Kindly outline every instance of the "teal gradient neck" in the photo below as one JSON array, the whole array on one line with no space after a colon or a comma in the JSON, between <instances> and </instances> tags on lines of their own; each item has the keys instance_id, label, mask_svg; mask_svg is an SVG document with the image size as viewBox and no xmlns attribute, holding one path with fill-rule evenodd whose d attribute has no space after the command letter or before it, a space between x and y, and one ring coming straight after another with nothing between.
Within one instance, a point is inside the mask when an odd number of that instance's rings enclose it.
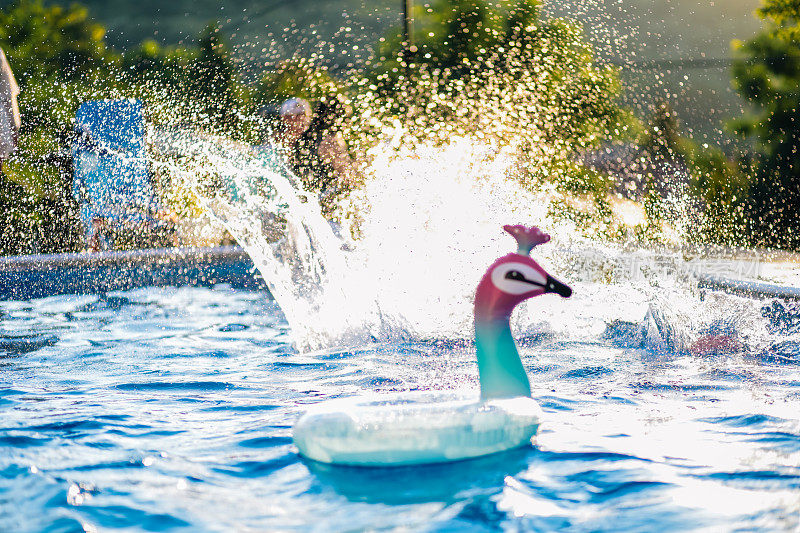
<instances>
[{"instance_id":1,"label":"teal gradient neck","mask_svg":"<svg viewBox=\"0 0 800 533\"><path fill-rule=\"evenodd\" d=\"M572 289L547 274L529 255L534 246L548 242L551 238L538 228L521 225L507 225L502 228L516 239L519 251L499 258L489 267L479 283L476 291L474 308L476 348L482 399L487 400L500 398L531 397L531 389L529 380L510 330L510 317L514 308L527 299L549 292L556 293L566 298L571 297Z\"/></svg>"},{"instance_id":2,"label":"teal gradient neck","mask_svg":"<svg viewBox=\"0 0 800 533\"><path fill-rule=\"evenodd\" d=\"M481 398L485 400L523 396L530 397L531 392L529 379L521 361L518 350L510 330L509 316L494 317L487 319L476 312L475 330L476 334L476 347L481 389Z\"/></svg>"},{"instance_id":3,"label":"teal gradient neck","mask_svg":"<svg viewBox=\"0 0 800 533\"><path fill-rule=\"evenodd\" d=\"M491 279L493 270L504 262L519 262L528 258L517 254L509 254L498 260L492 265L479 283L476 293L474 311L476 348L482 399L506 398L522 396L530 397L530 381L520 359L519 353L510 329L510 316L516 306L528 298L530 294L512 295L497 289Z\"/></svg>"}]
</instances>

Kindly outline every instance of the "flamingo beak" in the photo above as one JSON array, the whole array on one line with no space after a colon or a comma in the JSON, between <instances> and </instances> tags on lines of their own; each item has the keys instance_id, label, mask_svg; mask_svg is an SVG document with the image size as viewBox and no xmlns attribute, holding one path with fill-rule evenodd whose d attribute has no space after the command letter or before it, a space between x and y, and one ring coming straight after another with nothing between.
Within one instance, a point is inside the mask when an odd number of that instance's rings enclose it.
<instances>
[{"instance_id":1,"label":"flamingo beak","mask_svg":"<svg viewBox=\"0 0 800 533\"><path fill-rule=\"evenodd\" d=\"M565 284L548 275L545 288L545 293L554 293L559 295L565 298L569 298L572 294L572 289Z\"/></svg>"}]
</instances>

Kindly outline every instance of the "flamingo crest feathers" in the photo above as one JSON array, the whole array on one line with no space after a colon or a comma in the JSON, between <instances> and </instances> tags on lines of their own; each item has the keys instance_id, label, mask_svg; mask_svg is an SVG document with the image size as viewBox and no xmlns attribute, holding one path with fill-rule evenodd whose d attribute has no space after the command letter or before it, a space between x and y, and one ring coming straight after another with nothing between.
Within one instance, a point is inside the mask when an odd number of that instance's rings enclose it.
<instances>
[{"instance_id":1,"label":"flamingo crest feathers","mask_svg":"<svg viewBox=\"0 0 800 533\"><path fill-rule=\"evenodd\" d=\"M529 255L531 251L535 246L546 243L550 241L550 235L543 232L538 228L533 226L529 227L522 225L506 225L502 228L516 239L518 246L518 254L523 255Z\"/></svg>"}]
</instances>

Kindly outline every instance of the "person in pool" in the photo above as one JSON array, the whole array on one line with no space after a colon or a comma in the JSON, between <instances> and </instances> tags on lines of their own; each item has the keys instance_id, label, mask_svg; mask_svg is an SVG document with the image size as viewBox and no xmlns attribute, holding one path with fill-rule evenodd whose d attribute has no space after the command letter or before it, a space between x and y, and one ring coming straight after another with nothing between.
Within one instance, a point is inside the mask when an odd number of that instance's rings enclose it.
<instances>
[{"instance_id":1,"label":"person in pool","mask_svg":"<svg viewBox=\"0 0 800 533\"><path fill-rule=\"evenodd\" d=\"M692 354L704 355L742 350L745 346L739 338L737 330L730 321L717 320L689 347ZM791 302L776 300L761 307L761 314L767 321L767 329L771 335L791 336L800 334L800 302ZM773 345L770 349L777 348Z\"/></svg>"},{"instance_id":2,"label":"person in pool","mask_svg":"<svg viewBox=\"0 0 800 533\"><path fill-rule=\"evenodd\" d=\"M775 336L774 341L766 344L749 341L748 336L740 333L743 328L747 329L747 325L742 323L741 317L733 316L724 316L716 319L702 329L694 340L690 339L684 330L676 326L675 317L670 318L659 308L651 305L643 321L639 322L615 321L607 325L606 336L627 347L648 347L660 352L701 356L712 356L746 352L753 358L765 361L800 362L800 302L789 302L776 300L761 306L760 313L766 320L766 329L769 334Z\"/></svg>"},{"instance_id":3,"label":"person in pool","mask_svg":"<svg viewBox=\"0 0 800 533\"><path fill-rule=\"evenodd\" d=\"M295 146L300 138L310 126L312 121L312 108L308 101L302 98L296 97L288 99L282 103L279 109L278 114L280 122L277 134L277 141L285 148L290 148Z\"/></svg>"},{"instance_id":4,"label":"person in pool","mask_svg":"<svg viewBox=\"0 0 800 533\"><path fill-rule=\"evenodd\" d=\"M729 318L723 318L715 321L702 331L700 336L689 347L689 352L694 355L714 355L741 351L747 349L747 344L740 337L735 319ZM766 329L770 334L785 337L800 334L800 302L791 302L776 300L761 307L761 314L767 321ZM793 346L788 346L786 342L778 342L768 346L761 356L771 356L772 352L781 353L791 353L796 352L796 341L787 341ZM777 357L782 360L787 357Z\"/></svg>"},{"instance_id":5,"label":"person in pool","mask_svg":"<svg viewBox=\"0 0 800 533\"><path fill-rule=\"evenodd\" d=\"M336 204L346 192L352 188L353 162L347 150L337 119L343 115L342 105L337 99L331 99L319 103L312 115L309 103L302 98L290 98L283 103L280 109L281 130L279 140L286 152L290 167L294 174L300 178L306 190L318 193L322 211L326 218L331 217Z\"/></svg>"}]
</instances>

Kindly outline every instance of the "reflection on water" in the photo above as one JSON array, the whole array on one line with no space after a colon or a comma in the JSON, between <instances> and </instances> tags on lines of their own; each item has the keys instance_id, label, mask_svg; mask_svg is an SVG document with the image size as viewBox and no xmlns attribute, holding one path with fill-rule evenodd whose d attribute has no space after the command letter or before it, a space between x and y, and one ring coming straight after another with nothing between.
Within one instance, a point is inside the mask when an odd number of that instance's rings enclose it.
<instances>
[{"instance_id":1,"label":"reflection on water","mask_svg":"<svg viewBox=\"0 0 800 533\"><path fill-rule=\"evenodd\" d=\"M389 469L335 466L307 460L302 461L320 484L320 490L331 489L353 502L362 502L392 505L405 505L435 502L452 503L481 494L491 496L499 494L503 489L506 477L518 475L526 469L534 450L527 448L502 453L483 458L424 467L393 467Z\"/></svg>"},{"instance_id":2,"label":"reflection on water","mask_svg":"<svg viewBox=\"0 0 800 533\"><path fill-rule=\"evenodd\" d=\"M437 466L388 469L335 468L302 461L291 443L291 426L308 403L370 391L478 390L473 348L468 340L434 339L360 345L299 355L293 350L288 326L276 305L258 293L217 289L144 289L113 294L107 298L62 296L27 302L0 302L4 335L44 337L51 341L0 362L0 531L107 529L212 531L408 529L547 530L596 531L730 529L792 530L800 526L800 368L794 360L771 361L758 354L781 353L781 345L798 341L794 332L773 333L760 303L723 295L700 302L687 292L663 292L660 298L633 300L623 287L577 283L574 307L547 296L523 311L531 317L521 352L545 416L534 447L477 460ZM692 342L720 317L730 317L743 346L739 352L697 355L659 350L651 344L628 341L646 326L649 307L663 310L662 319Z\"/></svg>"}]
</instances>

